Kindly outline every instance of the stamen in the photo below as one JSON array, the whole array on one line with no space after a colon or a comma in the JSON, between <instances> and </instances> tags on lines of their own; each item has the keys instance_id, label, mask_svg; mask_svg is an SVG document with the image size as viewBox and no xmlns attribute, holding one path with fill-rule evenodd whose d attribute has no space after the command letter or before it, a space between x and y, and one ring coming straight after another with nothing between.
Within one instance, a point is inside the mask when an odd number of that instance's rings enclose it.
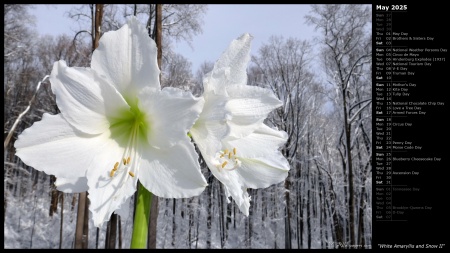
<instances>
[{"instance_id":1,"label":"stamen","mask_svg":"<svg viewBox=\"0 0 450 253\"><path fill-rule=\"evenodd\" d=\"M129 164L131 159L131 157L128 157L127 160L127 164Z\"/></svg>"},{"instance_id":2,"label":"stamen","mask_svg":"<svg viewBox=\"0 0 450 253\"><path fill-rule=\"evenodd\" d=\"M111 177L113 177L115 172L114 168L112 171L111 169L110 176Z\"/></svg>"},{"instance_id":3,"label":"stamen","mask_svg":"<svg viewBox=\"0 0 450 253\"><path fill-rule=\"evenodd\" d=\"M114 166L114 169L112 170L117 170L119 165L119 162L116 162Z\"/></svg>"},{"instance_id":4,"label":"stamen","mask_svg":"<svg viewBox=\"0 0 450 253\"><path fill-rule=\"evenodd\" d=\"M224 170L231 171L235 170L240 167L241 167L241 162L238 157L236 157L237 152L237 148L235 146L232 150L226 149L217 153L216 155L217 163L216 167L217 167L220 173L222 169Z\"/></svg>"},{"instance_id":5,"label":"stamen","mask_svg":"<svg viewBox=\"0 0 450 253\"><path fill-rule=\"evenodd\" d=\"M135 175L133 172L129 171L129 175L132 177L136 176Z\"/></svg>"},{"instance_id":6,"label":"stamen","mask_svg":"<svg viewBox=\"0 0 450 253\"><path fill-rule=\"evenodd\" d=\"M123 164L126 165L127 163L127 161L124 157L123 159Z\"/></svg>"}]
</instances>

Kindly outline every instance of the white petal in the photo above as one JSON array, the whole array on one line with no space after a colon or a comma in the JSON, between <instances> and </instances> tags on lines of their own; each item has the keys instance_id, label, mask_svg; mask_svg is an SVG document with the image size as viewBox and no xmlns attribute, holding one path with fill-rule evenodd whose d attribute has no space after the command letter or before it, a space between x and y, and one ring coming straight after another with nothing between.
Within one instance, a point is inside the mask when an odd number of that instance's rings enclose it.
<instances>
[{"instance_id":1,"label":"white petal","mask_svg":"<svg viewBox=\"0 0 450 253\"><path fill-rule=\"evenodd\" d=\"M149 36L145 27L134 17L129 20L127 24L115 31L110 31L103 34L99 42L99 46L94 52L92 57L91 66L96 72L102 75L112 84L127 98L135 97L143 87L149 87L160 90L159 76L160 72L157 63L157 48L155 43Z\"/></svg>"},{"instance_id":2,"label":"white petal","mask_svg":"<svg viewBox=\"0 0 450 253\"><path fill-rule=\"evenodd\" d=\"M149 144L156 148L168 148L178 143L179 141L184 139L198 117L203 107L204 99L195 97L189 92L185 92L179 89L173 88L165 88L161 91L151 90L146 89L139 96L141 102L142 100L142 108L145 108L147 119L150 126L150 130L147 136Z\"/></svg>"},{"instance_id":3,"label":"white petal","mask_svg":"<svg viewBox=\"0 0 450 253\"><path fill-rule=\"evenodd\" d=\"M57 189L58 190L67 193L79 193L83 192L88 191L87 179L86 177L72 178L65 178L57 177L55 183L54 183Z\"/></svg>"},{"instance_id":4,"label":"white petal","mask_svg":"<svg viewBox=\"0 0 450 253\"><path fill-rule=\"evenodd\" d=\"M139 171L139 179L145 188L157 196L167 198L186 198L200 195L207 185L207 183L200 170L200 166L198 162L198 157L193 145L186 135L184 139L176 145L168 149L157 149L149 146L146 148L145 146L141 147L142 155L141 165Z\"/></svg>"},{"instance_id":5,"label":"white petal","mask_svg":"<svg viewBox=\"0 0 450 253\"><path fill-rule=\"evenodd\" d=\"M109 118L115 117L123 110L127 110L129 107L123 98L114 87L110 85L96 75L92 69L86 68L73 68L67 67L65 61L59 61L54 63L52 72L50 78L52 90L55 94L57 104L63 116L68 122L79 130L91 134L95 134L102 133L108 129L110 125Z\"/></svg>"},{"instance_id":6,"label":"white petal","mask_svg":"<svg viewBox=\"0 0 450 253\"><path fill-rule=\"evenodd\" d=\"M100 227L103 223L108 221L112 213L121 207L126 200L136 191L137 177L133 177L129 175L127 170L121 167L114 174L112 178L110 174L116 162L120 162L121 158L124 153L124 149L123 145L119 145L116 141L111 140L110 142L102 146L101 152L97 153L95 163L90 166L87 171L86 176L88 178L89 194L90 203L89 208L92 213L93 220L96 227Z\"/></svg>"},{"instance_id":7,"label":"white petal","mask_svg":"<svg viewBox=\"0 0 450 253\"><path fill-rule=\"evenodd\" d=\"M41 121L35 122L31 127L26 129L19 135L18 139L15 143L16 155L20 157L24 163L48 174L56 175L56 177L69 178L73 178L84 177L86 170L90 165L96 154L101 147L102 143L106 142L109 137L108 133L97 135L91 135L83 133L72 127L60 114L56 115L52 115L45 113Z\"/></svg>"},{"instance_id":8,"label":"white petal","mask_svg":"<svg viewBox=\"0 0 450 253\"><path fill-rule=\"evenodd\" d=\"M242 165L235 172L239 175L241 183L244 187L249 188L257 189L258 188L265 188L270 186L284 181L288 175L289 169L289 164L284 156L280 152L272 154L270 157L264 158L257 158L249 159L241 158Z\"/></svg>"},{"instance_id":9,"label":"white petal","mask_svg":"<svg viewBox=\"0 0 450 253\"><path fill-rule=\"evenodd\" d=\"M242 184L240 177L236 172L239 168L237 170L229 171L219 171L215 165L210 160L206 159L205 160L210 170L217 179L225 186L225 190L227 197L231 196L242 213L243 212L247 217L249 215L250 197L246 189Z\"/></svg>"},{"instance_id":10,"label":"white petal","mask_svg":"<svg viewBox=\"0 0 450 253\"><path fill-rule=\"evenodd\" d=\"M214 121L221 124L225 126L226 121L231 119L231 113L225 108L228 101L228 97L222 95L218 95L211 91L209 92L204 92L203 96L205 103L200 115L195 124L208 121Z\"/></svg>"},{"instance_id":11,"label":"white petal","mask_svg":"<svg viewBox=\"0 0 450 253\"><path fill-rule=\"evenodd\" d=\"M288 137L287 133L284 131L278 130L274 128L272 128L264 124L257 129L256 129L254 133L256 134L260 134L269 135L278 138L281 143L281 144L277 145L279 146L285 142L287 141Z\"/></svg>"},{"instance_id":12,"label":"white petal","mask_svg":"<svg viewBox=\"0 0 450 253\"><path fill-rule=\"evenodd\" d=\"M233 118L228 123L230 130L230 136L238 138L241 138L251 133L259 127L270 112L276 108L282 105L281 101L269 90L264 88L253 86L236 86L227 88L227 91L230 97L229 101L226 105L227 110L231 112Z\"/></svg>"},{"instance_id":13,"label":"white petal","mask_svg":"<svg viewBox=\"0 0 450 253\"><path fill-rule=\"evenodd\" d=\"M195 123L190 132L195 142L202 151L209 153L213 157L221 148L221 141L229 132L229 128L226 123L227 119L231 119L231 114L224 109L227 101L226 97L217 95L212 92L205 92L203 96L205 100L205 104L201 113L198 119Z\"/></svg>"},{"instance_id":14,"label":"white petal","mask_svg":"<svg viewBox=\"0 0 450 253\"><path fill-rule=\"evenodd\" d=\"M250 135L240 139L230 141L224 140L224 148L228 148L229 150L236 149L236 156L241 162L241 167L235 170L235 173L239 175L242 185L247 188L265 188L283 181L287 177L290 166L286 158L280 153L279 148L287 141L287 133L283 131L279 131L271 128L264 124Z\"/></svg>"},{"instance_id":15,"label":"white petal","mask_svg":"<svg viewBox=\"0 0 450 253\"><path fill-rule=\"evenodd\" d=\"M207 157L208 156L212 159L214 158L215 154L221 150L222 149L221 142L219 138L209 131L211 129L220 129L220 127L208 126L208 124L205 125L207 126L197 126L191 129L190 133L195 143L202 152L201 151L203 157Z\"/></svg>"},{"instance_id":16,"label":"white petal","mask_svg":"<svg viewBox=\"0 0 450 253\"><path fill-rule=\"evenodd\" d=\"M247 81L247 75L246 70L250 57L250 48L252 37L247 33L240 36L237 40L233 40L228 48L224 52L214 66L213 71L206 75L203 81L204 85L205 91L214 90L219 94L222 94L225 86L246 85Z\"/></svg>"},{"instance_id":17,"label":"white petal","mask_svg":"<svg viewBox=\"0 0 450 253\"><path fill-rule=\"evenodd\" d=\"M279 148L286 143L288 137L286 132L273 129L264 124L263 124L252 133L247 136L243 138L237 139L231 138L227 138L223 140L224 148L228 148L229 150L233 150L233 148L236 148L238 156L247 158L264 157L269 157L273 154L277 152Z\"/></svg>"}]
</instances>

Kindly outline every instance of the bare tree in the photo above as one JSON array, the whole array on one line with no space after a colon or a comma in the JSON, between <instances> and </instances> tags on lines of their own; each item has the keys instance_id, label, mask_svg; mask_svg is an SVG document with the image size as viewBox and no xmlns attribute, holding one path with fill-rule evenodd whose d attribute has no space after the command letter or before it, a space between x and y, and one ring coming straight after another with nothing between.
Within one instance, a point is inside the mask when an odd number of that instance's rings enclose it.
<instances>
[{"instance_id":1,"label":"bare tree","mask_svg":"<svg viewBox=\"0 0 450 253\"><path fill-rule=\"evenodd\" d=\"M162 7L162 29L163 37L168 40L183 41L191 42L194 35L196 35L202 32L203 16L207 10L207 6L203 4L164 4ZM126 19L129 16L144 17L144 20L147 20L147 28L151 37L154 37L155 32L156 4L127 4L123 9L123 15Z\"/></svg>"},{"instance_id":2,"label":"bare tree","mask_svg":"<svg viewBox=\"0 0 450 253\"><path fill-rule=\"evenodd\" d=\"M203 86L203 78L205 75L206 74L212 70L214 66L214 64L213 62L205 61L199 67L195 75L195 85L192 90L193 94L195 95L199 95L203 94L204 89Z\"/></svg>"},{"instance_id":3,"label":"bare tree","mask_svg":"<svg viewBox=\"0 0 450 253\"><path fill-rule=\"evenodd\" d=\"M284 195L285 203L284 213L285 221L285 248L292 248L292 235L293 231L291 225L292 215L294 211L291 204L291 192L294 188L292 182L300 183L300 179L295 177L300 175L297 171L301 168L297 158L299 146L302 138L308 130L305 126L309 115L315 110L314 106L320 107L316 100L317 95L314 91L316 84L313 79L313 76L310 70L311 52L311 47L308 42L292 38L286 40L282 37L271 37L268 44L264 44L258 51L259 55L251 57L255 67L251 68L249 81L250 85L257 85L271 89L284 104L280 107L268 117L268 124L284 131L288 134L288 140L282 152L289 162L292 168L284 185L286 190Z\"/></svg>"},{"instance_id":4,"label":"bare tree","mask_svg":"<svg viewBox=\"0 0 450 253\"><path fill-rule=\"evenodd\" d=\"M162 7L162 31L164 40L186 41L190 43L193 37L202 32L203 17L207 10L207 5L201 4L164 4ZM126 23L126 19L132 16L136 16L142 23L147 24L148 33L150 37L155 38L156 30L155 26L156 16L156 4L103 4L103 20L100 31L102 34L107 31L116 30ZM76 33L77 42L80 39L86 39L86 35L90 36L92 41L94 41L95 27L92 22L94 16L96 5L91 4L87 5L81 5L72 9L68 16L78 22L81 28Z\"/></svg>"},{"instance_id":5,"label":"bare tree","mask_svg":"<svg viewBox=\"0 0 450 253\"><path fill-rule=\"evenodd\" d=\"M371 7L362 5L312 5L312 15L307 16L307 21L323 34L320 40L323 46L322 53L322 61L330 84L334 90L334 103L341 127L338 149L345 178L345 184L348 185L348 190L345 194L344 204L348 204L348 227L349 244L356 245L356 235L358 224L356 213L360 209L356 208L356 196L363 196L355 192L355 182L360 180L354 178L362 173L358 171L366 166L355 167L354 157L362 151L355 148L355 142L370 139L366 133L360 140L361 132L367 133L367 122L370 116L371 90L370 74L371 50L371 34L369 25L371 20ZM370 156L370 147L364 145L369 149L364 156L365 161L361 161L362 164L367 163Z\"/></svg>"},{"instance_id":6,"label":"bare tree","mask_svg":"<svg viewBox=\"0 0 450 253\"><path fill-rule=\"evenodd\" d=\"M187 60L186 58L179 54L172 52L167 52L163 58L162 69L162 74L161 87L176 87L185 90L191 90L195 84L194 85L191 68L192 63Z\"/></svg>"}]
</instances>

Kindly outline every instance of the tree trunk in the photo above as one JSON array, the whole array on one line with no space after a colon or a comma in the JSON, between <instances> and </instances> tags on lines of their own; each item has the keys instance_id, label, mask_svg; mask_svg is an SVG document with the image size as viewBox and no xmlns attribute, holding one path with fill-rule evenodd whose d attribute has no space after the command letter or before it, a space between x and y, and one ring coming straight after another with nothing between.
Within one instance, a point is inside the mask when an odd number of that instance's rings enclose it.
<instances>
[{"instance_id":1,"label":"tree trunk","mask_svg":"<svg viewBox=\"0 0 450 253\"><path fill-rule=\"evenodd\" d=\"M290 210L290 192L289 190L290 186L290 182L289 175L287 179L286 177L285 186L285 190L286 188L285 195L285 242L285 249L291 249L292 247L291 238L290 219L291 215Z\"/></svg>"},{"instance_id":2,"label":"tree trunk","mask_svg":"<svg viewBox=\"0 0 450 253\"><path fill-rule=\"evenodd\" d=\"M119 239L118 244L119 242L118 248L121 249L122 249L122 235L121 222L121 218L118 214L118 233Z\"/></svg>"},{"instance_id":3,"label":"tree trunk","mask_svg":"<svg viewBox=\"0 0 450 253\"><path fill-rule=\"evenodd\" d=\"M148 248L155 249L156 247L157 229L158 207L159 198L155 196L152 199L152 204L151 204L149 229ZM155 22L156 30L155 40L157 47L158 52L157 57L157 62L160 69L161 69L162 51L162 4L156 4L156 18Z\"/></svg>"},{"instance_id":4,"label":"tree trunk","mask_svg":"<svg viewBox=\"0 0 450 253\"><path fill-rule=\"evenodd\" d=\"M273 201L273 212L272 223L274 223L274 246L273 248L277 249L278 245L277 244L277 233L278 235L277 226L278 222L275 221L278 219L277 201L276 201L278 193L277 187L274 188Z\"/></svg>"},{"instance_id":5,"label":"tree trunk","mask_svg":"<svg viewBox=\"0 0 450 253\"><path fill-rule=\"evenodd\" d=\"M311 206L311 192L308 188L307 192L307 196L306 211L306 217L307 224L306 222L307 228L307 248L310 249L311 249L311 233L312 235L311 226L311 210L310 212ZM309 168L308 169L309 171Z\"/></svg>"},{"instance_id":6,"label":"tree trunk","mask_svg":"<svg viewBox=\"0 0 450 253\"><path fill-rule=\"evenodd\" d=\"M359 206L359 229L358 233L359 237L358 244L362 246L362 248L365 248L366 241L365 240L365 236L364 232L365 228L364 223L365 225L364 215L365 217L366 203L369 201L364 201L366 198L366 181L367 177L366 176L369 171L368 170L368 169L370 165L370 158L369 161L366 165L364 170L363 170L362 183L362 187Z\"/></svg>"},{"instance_id":7,"label":"tree trunk","mask_svg":"<svg viewBox=\"0 0 450 253\"><path fill-rule=\"evenodd\" d=\"M192 229L194 225L194 220L193 205L193 201L194 197L193 197L189 199L189 213L188 230L188 241L189 249L192 249Z\"/></svg>"},{"instance_id":8,"label":"tree trunk","mask_svg":"<svg viewBox=\"0 0 450 253\"><path fill-rule=\"evenodd\" d=\"M77 218L75 234L75 249L82 249L87 247L84 247L88 244L86 242L87 240L87 235L85 238L84 234L84 230L85 210L87 196L87 192L81 192L83 193L79 193L78 204L77 214Z\"/></svg>"},{"instance_id":9,"label":"tree trunk","mask_svg":"<svg viewBox=\"0 0 450 253\"><path fill-rule=\"evenodd\" d=\"M285 181L284 188L285 186L285 220L284 218L285 224L285 249L290 249L292 248L291 235L291 229L290 220L291 216L290 207L290 181L289 174ZM285 149L284 148L283 153L284 157L289 157L289 150ZM285 146L289 146L289 139L287 145Z\"/></svg>"},{"instance_id":10,"label":"tree trunk","mask_svg":"<svg viewBox=\"0 0 450 253\"><path fill-rule=\"evenodd\" d=\"M304 194L302 190L301 189L302 184L301 177L301 165L298 166L300 166L298 174L299 174L298 180L297 184L298 184L297 192L298 192L297 200L298 212L298 216L300 220L297 224L299 224L297 226L299 227L298 232L299 233L298 238L298 248L301 249L303 248L303 232L304 224L303 213L304 215L303 208L303 199L302 199Z\"/></svg>"},{"instance_id":11,"label":"tree trunk","mask_svg":"<svg viewBox=\"0 0 450 253\"><path fill-rule=\"evenodd\" d=\"M232 204L230 203L228 204L227 198L225 195L224 200L224 205L226 205L226 210L227 208L226 215L226 222L225 237L226 242L228 239L229 230L231 226L232 218L231 220L232 210Z\"/></svg>"},{"instance_id":12,"label":"tree trunk","mask_svg":"<svg viewBox=\"0 0 450 253\"><path fill-rule=\"evenodd\" d=\"M297 248L302 250L303 246L303 219L302 215L303 215L302 205L302 201L303 191L301 190L302 182L301 178L302 176L302 167L301 163L298 163L297 166L298 167L297 172L297 178L296 182L297 186L297 196L296 200L297 212Z\"/></svg>"},{"instance_id":13,"label":"tree trunk","mask_svg":"<svg viewBox=\"0 0 450 253\"><path fill-rule=\"evenodd\" d=\"M206 245L207 249L210 249L211 247L212 233L212 197L213 199L212 192L212 186L213 188L212 180L213 182L212 177L209 177L208 182L209 180L208 184L210 185L207 190L207 203L208 207L207 220L207 226Z\"/></svg>"},{"instance_id":14,"label":"tree trunk","mask_svg":"<svg viewBox=\"0 0 450 253\"><path fill-rule=\"evenodd\" d=\"M63 248L62 247L63 239L63 222L64 218L63 214L64 206L64 193L62 192L60 192L60 196L61 200L60 199L61 206L60 217L61 215L60 228L60 236L59 249Z\"/></svg>"},{"instance_id":15,"label":"tree trunk","mask_svg":"<svg viewBox=\"0 0 450 253\"><path fill-rule=\"evenodd\" d=\"M89 242L88 238L89 232L89 200L88 196L89 194L90 193L86 192L85 203L84 208L85 208L84 212L83 231L83 248L86 249L88 248L88 244Z\"/></svg>"},{"instance_id":16,"label":"tree trunk","mask_svg":"<svg viewBox=\"0 0 450 253\"><path fill-rule=\"evenodd\" d=\"M307 192L306 214L306 218L307 224L306 222L307 228L307 248L311 250L311 243L312 237L311 239L312 234L311 223L311 199L312 201L311 192L312 185L311 176L311 166L310 161L311 160L307 159L306 166L306 178L305 183L308 185L304 188L308 189ZM308 131L307 138L307 150L306 148L307 154L307 158L311 157L311 148L310 135Z\"/></svg>"},{"instance_id":17,"label":"tree trunk","mask_svg":"<svg viewBox=\"0 0 450 253\"><path fill-rule=\"evenodd\" d=\"M96 244L95 249L98 249L99 237L99 228L96 228Z\"/></svg>"},{"instance_id":18,"label":"tree trunk","mask_svg":"<svg viewBox=\"0 0 450 253\"><path fill-rule=\"evenodd\" d=\"M253 227L254 216L255 212L255 204L254 200L249 209L248 225L249 231L248 238L248 242L249 248L252 248ZM255 198L255 194L256 190L253 189L249 189L251 198Z\"/></svg>"},{"instance_id":19,"label":"tree trunk","mask_svg":"<svg viewBox=\"0 0 450 253\"><path fill-rule=\"evenodd\" d=\"M176 233L177 228L176 219L176 200L174 197L172 204L173 203L172 221L172 247L175 247Z\"/></svg>"},{"instance_id":20,"label":"tree trunk","mask_svg":"<svg viewBox=\"0 0 450 253\"><path fill-rule=\"evenodd\" d=\"M115 249L116 244L117 230L117 214L115 214L113 213L108 223L106 240L105 241L105 248L108 249Z\"/></svg>"},{"instance_id":21,"label":"tree trunk","mask_svg":"<svg viewBox=\"0 0 450 253\"><path fill-rule=\"evenodd\" d=\"M346 89L343 89L342 95L343 97L344 124L345 129L346 143L346 147L347 163L348 169L349 201L349 208L348 206L349 214L349 225L350 241L350 245L355 245L355 207L354 203L353 174L352 162L351 147L351 123L348 122L348 114L346 96Z\"/></svg>"},{"instance_id":22,"label":"tree trunk","mask_svg":"<svg viewBox=\"0 0 450 253\"><path fill-rule=\"evenodd\" d=\"M221 183L218 183L218 187L216 187L217 199L216 197L217 201L219 210L219 224L220 244L221 248L224 248L225 237L224 232L225 228L224 227L224 209L222 205L222 200L220 192L222 191Z\"/></svg>"},{"instance_id":23,"label":"tree trunk","mask_svg":"<svg viewBox=\"0 0 450 253\"><path fill-rule=\"evenodd\" d=\"M110 231L111 227L110 224L111 220L110 219L107 223L106 231L105 236L105 247L104 245L105 249L107 249L109 245L108 241L109 243Z\"/></svg>"},{"instance_id":24,"label":"tree trunk","mask_svg":"<svg viewBox=\"0 0 450 253\"><path fill-rule=\"evenodd\" d=\"M328 237L328 228L327 207L326 203L327 197L327 195L325 185L325 179L322 174L321 170L316 160L314 160L317 168L319 180L319 189L320 193L319 194L321 210L320 211L321 226L324 231L324 237L325 238L321 239L322 243L322 248L329 248ZM325 246L323 243L325 240Z\"/></svg>"},{"instance_id":25,"label":"tree trunk","mask_svg":"<svg viewBox=\"0 0 450 253\"><path fill-rule=\"evenodd\" d=\"M245 246L246 248L250 248L250 244L249 243L250 241L249 236L250 238L249 233L250 235L249 230L249 221L248 217L245 218L244 233L244 238Z\"/></svg>"},{"instance_id":26,"label":"tree trunk","mask_svg":"<svg viewBox=\"0 0 450 253\"><path fill-rule=\"evenodd\" d=\"M94 31L93 50L94 50L97 48L99 44L99 40L101 36L101 26L103 14L103 4L96 4L95 7L95 12L94 27Z\"/></svg>"},{"instance_id":27,"label":"tree trunk","mask_svg":"<svg viewBox=\"0 0 450 253\"><path fill-rule=\"evenodd\" d=\"M58 201L59 195L59 191L54 188L53 184L56 180L56 177L53 175L51 175L50 178L51 196L50 207L49 212L49 216L52 217L53 215L57 210Z\"/></svg>"},{"instance_id":28,"label":"tree trunk","mask_svg":"<svg viewBox=\"0 0 450 253\"><path fill-rule=\"evenodd\" d=\"M196 227L195 248L196 249L198 248L199 232L200 218L200 214L201 198L199 195L197 200L198 202L196 215L197 217Z\"/></svg>"}]
</instances>

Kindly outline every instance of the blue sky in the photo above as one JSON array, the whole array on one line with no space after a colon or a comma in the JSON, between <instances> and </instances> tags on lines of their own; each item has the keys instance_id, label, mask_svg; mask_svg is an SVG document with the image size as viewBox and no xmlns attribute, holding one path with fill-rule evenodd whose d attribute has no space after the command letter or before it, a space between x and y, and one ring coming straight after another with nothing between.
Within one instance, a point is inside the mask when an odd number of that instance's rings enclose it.
<instances>
[{"instance_id":1,"label":"blue sky","mask_svg":"<svg viewBox=\"0 0 450 253\"><path fill-rule=\"evenodd\" d=\"M282 36L286 38L293 37L300 39L311 39L315 34L312 26L306 26L304 16L308 14L310 9L309 5L296 4L294 5L282 4L278 5L274 4L269 4L235 5L231 4L223 5L214 4L208 6L208 10L204 16L203 33L194 37L192 43L193 48L190 48L186 42L173 43L175 51L181 54L193 63L192 70L195 72L200 64L205 61L215 62L220 55L227 47L232 40L247 32L254 36L251 53L254 55L263 43L268 43L269 37L273 35ZM40 5L31 10L31 14L35 15L37 29L40 34L48 34L56 36L65 33L72 36L78 28L78 24L68 17L67 13L73 5Z\"/></svg>"}]
</instances>

